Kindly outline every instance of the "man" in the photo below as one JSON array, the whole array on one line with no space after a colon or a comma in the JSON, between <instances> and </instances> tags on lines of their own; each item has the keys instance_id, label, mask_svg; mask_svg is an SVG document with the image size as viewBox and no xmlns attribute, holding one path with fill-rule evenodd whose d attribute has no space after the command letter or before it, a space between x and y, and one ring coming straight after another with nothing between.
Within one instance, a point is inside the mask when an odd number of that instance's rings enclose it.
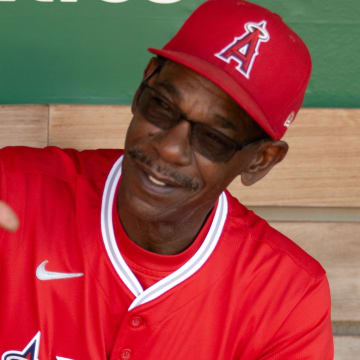
<instances>
[{"instance_id":1,"label":"man","mask_svg":"<svg viewBox=\"0 0 360 360\"><path fill-rule=\"evenodd\" d=\"M305 45L282 21L280 17L258 6L239 0L210 0L195 11L175 37L161 50L149 49L158 56L150 60L132 105L133 118L127 133L125 151L107 150L78 152L74 150L7 148L1 151L1 196L16 212L20 225L16 233L2 232L0 353L3 360L18 359L223 359L333 359L328 282L321 266L292 242L244 207L224 189L239 175L244 185L250 185L259 180L286 155L288 145L280 139L300 108L310 75L311 61ZM18 225L15 216L3 203L3 226L13 230Z\"/></svg>"}]
</instances>

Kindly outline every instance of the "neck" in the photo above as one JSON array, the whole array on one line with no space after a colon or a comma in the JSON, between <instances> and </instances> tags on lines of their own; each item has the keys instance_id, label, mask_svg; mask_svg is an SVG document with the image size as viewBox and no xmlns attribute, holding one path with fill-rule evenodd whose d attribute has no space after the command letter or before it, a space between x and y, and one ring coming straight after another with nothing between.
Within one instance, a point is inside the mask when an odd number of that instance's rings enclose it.
<instances>
[{"instance_id":1,"label":"neck","mask_svg":"<svg viewBox=\"0 0 360 360\"><path fill-rule=\"evenodd\" d=\"M177 217L176 221L167 220L162 221L145 219L141 219L134 215L126 211L118 204L118 214L123 227L129 238L139 246L149 251L160 254L169 255L177 254L183 251L190 246L197 236L211 211L211 208L197 216L192 213L187 216Z\"/></svg>"}]
</instances>

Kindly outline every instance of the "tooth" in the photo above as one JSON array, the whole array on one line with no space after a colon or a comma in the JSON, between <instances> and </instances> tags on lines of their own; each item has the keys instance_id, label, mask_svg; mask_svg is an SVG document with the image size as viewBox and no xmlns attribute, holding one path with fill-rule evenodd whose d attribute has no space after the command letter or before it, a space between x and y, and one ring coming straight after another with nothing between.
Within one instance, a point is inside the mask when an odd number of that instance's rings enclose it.
<instances>
[{"instance_id":1,"label":"tooth","mask_svg":"<svg viewBox=\"0 0 360 360\"><path fill-rule=\"evenodd\" d=\"M154 183L161 186L166 186L166 184L164 182L160 181L153 177L154 176L149 175L149 179Z\"/></svg>"}]
</instances>

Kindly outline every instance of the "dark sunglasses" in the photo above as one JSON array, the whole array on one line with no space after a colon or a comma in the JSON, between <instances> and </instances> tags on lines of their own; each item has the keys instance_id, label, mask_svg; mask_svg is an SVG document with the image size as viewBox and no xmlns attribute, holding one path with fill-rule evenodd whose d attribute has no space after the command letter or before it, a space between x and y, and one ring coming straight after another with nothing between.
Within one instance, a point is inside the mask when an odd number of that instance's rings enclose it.
<instances>
[{"instance_id":1,"label":"dark sunglasses","mask_svg":"<svg viewBox=\"0 0 360 360\"><path fill-rule=\"evenodd\" d=\"M187 118L175 104L171 102L156 89L146 84L148 80L157 70L156 70L145 79L141 85L140 93L138 98L137 107L141 115L148 121L159 128L165 130L169 130L184 120L190 123L191 127L190 136L190 143L194 150L213 162L228 162L237 150L238 151L250 143L240 144L222 133L211 127L200 122L193 121Z\"/></svg>"}]
</instances>

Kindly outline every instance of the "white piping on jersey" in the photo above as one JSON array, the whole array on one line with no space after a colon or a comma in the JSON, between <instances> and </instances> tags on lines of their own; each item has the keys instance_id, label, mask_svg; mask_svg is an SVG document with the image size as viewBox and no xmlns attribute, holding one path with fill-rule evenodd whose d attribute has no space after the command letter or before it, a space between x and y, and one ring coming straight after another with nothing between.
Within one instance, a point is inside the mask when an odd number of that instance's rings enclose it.
<instances>
[{"instance_id":1,"label":"white piping on jersey","mask_svg":"<svg viewBox=\"0 0 360 360\"><path fill-rule=\"evenodd\" d=\"M116 240L113 227L112 215L113 211L113 204L116 188L121 175L121 168L123 157L122 155L114 164L107 178L102 199L101 220L101 227L103 239L107 253L117 273L129 289L135 296L139 296L144 290L136 277L126 263L121 254L117 246Z\"/></svg>"},{"instance_id":2,"label":"white piping on jersey","mask_svg":"<svg viewBox=\"0 0 360 360\"><path fill-rule=\"evenodd\" d=\"M159 297L172 288L189 278L203 266L214 250L221 235L226 218L228 209L227 199L225 193L220 194L217 208L210 228L202 244L195 254L184 264L180 268L154 284L145 290L142 287L135 275L126 263L118 248L114 232L112 219L113 213L113 204L116 190L121 174L121 168L123 157L122 155L115 163L110 172L106 181L102 200L101 219L101 226L103 239L106 250L114 269L125 284L134 295L135 299L129 307L129 311L142 304L146 303Z\"/></svg>"}]
</instances>

